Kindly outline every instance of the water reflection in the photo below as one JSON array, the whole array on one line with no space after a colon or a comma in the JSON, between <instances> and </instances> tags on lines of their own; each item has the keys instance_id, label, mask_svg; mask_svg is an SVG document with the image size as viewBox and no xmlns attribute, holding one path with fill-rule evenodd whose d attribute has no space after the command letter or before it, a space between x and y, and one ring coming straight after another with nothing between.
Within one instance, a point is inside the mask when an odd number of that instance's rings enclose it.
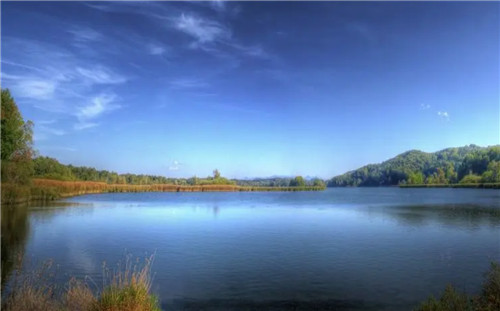
<instances>
[{"instance_id":1,"label":"water reflection","mask_svg":"<svg viewBox=\"0 0 500 311\"><path fill-rule=\"evenodd\" d=\"M441 225L449 227L459 227L473 230L485 226L496 227L500 225L500 208L480 206L469 204L440 204L438 205L422 205L394 206L377 209L377 212L389 215L394 218L403 225L408 225L418 227L428 225L436 222ZM371 212L374 212L372 207Z\"/></svg>"},{"instance_id":2,"label":"water reflection","mask_svg":"<svg viewBox=\"0 0 500 311\"><path fill-rule=\"evenodd\" d=\"M22 263L22 259L27 241L30 231L30 219L48 221L60 211L69 207L82 206L82 204L60 201L55 202L39 203L28 205L17 205L15 206L3 205L1 209L1 285L2 291L13 270L19 268Z\"/></svg>"},{"instance_id":3,"label":"water reflection","mask_svg":"<svg viewBox=\"0 0 500 311\"><path fill-rule=\"evenodd\" d=\"M162 309L169 310L183 310L187 311L192 310L254 310L297 310L295 311L304 310L381 310L387 307L379 303L370 303L360 300L338 300L334 299L324 300L316 300L308 301L302 300L262 301L235 299L186 300L184 299L176 299L169 303L162 304Z\"/></svg>"},{"instance_id":4,"label":"water reflection","mask_svg":"<svg viewBox=\"0 0 500 311\"><path fill-rule=\"evenodd\" d=\"M1 211L1 288L3 289L6 282L12 271L20 261L19 257L24 253L24 249L29 232L30 226L29 227L28 209L27 207L19 206L14 207L10 206L2 206Z\"/></svg>"}]
</instances>

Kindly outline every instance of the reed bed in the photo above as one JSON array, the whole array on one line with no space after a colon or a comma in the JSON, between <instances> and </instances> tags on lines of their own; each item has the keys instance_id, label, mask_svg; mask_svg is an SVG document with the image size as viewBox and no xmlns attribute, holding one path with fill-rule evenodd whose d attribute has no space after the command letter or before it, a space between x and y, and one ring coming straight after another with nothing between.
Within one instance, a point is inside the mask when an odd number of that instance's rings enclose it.
<instances>
[{"instance_id":1,"label":"reed bed","mask_svg":"<svg viewBox=\"0 0 500 311\"><path fill-rule=\"evenodd\" d=\"M2 305L2 310L11 311L23 311L27 310L40 311L160 311L158 296L151 293L151 265L153 261L153 255L142 262L138 260L133 263L130 257L127 257L125 264L113 270L107 269L104 265L103 272L103 284L101 289L95 288L95 283L89 284L88 280L78 280L72 277L64 287L58 288L54 282L52 265L50 261L45 263L39 268L32 272L24 273L18 271L14 278L12 288Z\"/></svg>"},{"instance_id":2,"label":"reed bed","mask_svg":"<svg viewBox=\"0 0 500 311\"><path fill-rule=\"evenodd\" d=\"M103 182L83 181L65 181L46 179L32 179L32 186L19 186L2 183L2 203L7 204L17 204L26 203L32 201L48 201L60 198L75 196L84 194L103 193L147 192L217 192L256 191L319 191L324 190L324 187L307 186L303 187L260 187L216 184L208 185L194 185L190 186L186 185L162 184L139 185L121 184L108 184Z\"/></svg>"}]
</instances>

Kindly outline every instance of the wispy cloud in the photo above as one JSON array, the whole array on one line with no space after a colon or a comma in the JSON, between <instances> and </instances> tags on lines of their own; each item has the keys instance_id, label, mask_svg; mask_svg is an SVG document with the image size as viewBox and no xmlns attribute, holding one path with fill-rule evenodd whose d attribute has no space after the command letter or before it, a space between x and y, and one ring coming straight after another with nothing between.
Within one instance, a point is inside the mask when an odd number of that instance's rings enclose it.
<instances>
[{"instance_id":1,"label":"wispy cloud","mask_svg":"<svg viewBox=\"0 0 500 311\"><path fill-rule=\"evenodd\" d=\"M420 105L420 109L423 110L427 110L431 108L431 105L422 103Z\"/></svg>"},{"instance_id":2,"label":"wispy cloud","mask_svg":"<svg viewBox=\"0 0 500 311\"><path fill-rule=\"evenodd\" d=\"M118 84L126 82L126 78L113 72L110 70L102 66L91 68L87 68L89 69L79 67L75 69L80 75L87 79L90 83L101 84Z\"/></svg>"},{"instance_id":3,"label":"wispy cloud","mask_svg":"<svg viewBox=\"0 0 500 311\"><path fill-rule=\"evenodd\" d=\"M193 79L188 78L184 79L178 79L174 80L169 83L171 88L174 89L184 89L203 88L208 87L208 83L199 79Z\"/></svg>"},{"instance_id":4,"label":"wispy cloud","mask_svg":"<svg viewBox=\"0 0 500 311\"><path fill-rule=\"evenodd\" d=\"M168 50L163 46L155 44L150 44L148 47L148 51L150 55L163 55Z\"/></svg>"},{"instance_id":5,"label":"wispy cloud","mask_svg":"<svg viewBox=\"0 0 500 311\"><path fill-rule=\"evenodd\" d=\"M198 47L204 44L210 43L221 40L230 38L231 34L228 28L215 21L206 19L183 13L179 17L174 19L175 28L194 38L196 42L193 42L192 47Z\"/></svg>"},{"instance_id":6,"label":"wispy cloud","mask_svg":"<svg viewBox=\"0 0 500 311\"><path fill-rule=\"evenodd\" d=\"M226 10L226 2L222 0L213 0L209 2L212 8L213 8L217 11L218 11L222 12Z\"/></svg>"},{"instance_id":7,"label":"wispy cloud","mask_svg":"<svg viewBox=\"0 0 500 311\"><path fill-rule=\"evenodd\" d=\"M80 107L77 113L78 118L84 120L93 119L98 117L104 113L110 111L115 110L121 107L120 105L114 103L116 96L115 94L100 94L92 99L90 104Z\"/></svg>"},{"instance_id":8,"label":"wispy cloud","mask_svg":"<svg viewBox=\"0 0 500 311\"><path fill-rule=\"evenodd\" d=\"M111 93L110 94L104 93L95 97L91 100L89 104L85 105L79 107L76 115L78 122L74 126L74 130L82 130L91 128L95 127L100 124L94 121L94 120L104 114L120 108L122 107L115 102L117 97L116 95Z\"/></svg>"},{"instance_id":9,"label":"wispy cloud","mask_svg":"<svg viewBox=\"0 0 500 311\"><path fill-rule=\"evenodd\" d=\"M97 64L60 46L56 46L33 40L13 38L2 38L2 43L9 46L9 50L2 55L2 82L10 88L17 98L27 99L27 103L44 111L62 113L74 116L75 110L74 106L68 104L68 102L80 101L89 96L81 94L94 94L101 91L96 87L103 84L119 84L127 81L126 77L113 71L105 66ZM12 53L15 49L16 54Z\"/></svg>"},{"instance_id":10,"label":"wispy cloud","mask_svg":"<svg viewBox=\"0 0 500 311\"><path fill-rule=\"evenodd\" d=\"M73 39L78 42L84 42L97 41L103 38L103 35L93 29L85 27L76 27L68 31L69 33L73 35Z\"/></svg>"},{"instance_id":11,"label":"wispy cloud","mask_svg":"<svg viewBox=\"0 0 500 311\"><path fill-rule=\"evenodd\" d=\"M173 162L172 160L172 164L167 168L171 171L177 171L181 168L182 164L183 163L181 163L176 160L174 160Z\"/></svg>"},{"instance_id":12,"label":"wispy cloud","mask_svg":"<svg viewBox=\"0 0 500 311\"><path fill-rule=\"evenodd\" d=\"M437 115L440 117L448 121L449 121L449 113L445 111L439 111L438 110Z\"/></svg>"},{"instance_id":13,"label":"wispy cloud","mask_svg":"<svg viewBox=\"0 0 500 311\"><path fill-rule=\"evenodd\" d=\"M91 122L79 121L78 123L74 124L74 129L77 130L82 130L91 128L96 127L100 124L93 122Z\"/></svg>"},{"instance_id":14,"label":"wispy cloud","mask_svg":"<svg viewBox=\"0 0 500 311\"><path fill-rule=\"evenodd\" d=\"M19 79L17 82L17 88L19 92L20 97L25 97L35 99L50 99L53 97L57 84L57 82L53 80L45 80L34 78L28 78L26 79Z\"/></svg>"},{"instance_id":15,"label":"wispy cloud","mask_svg":"<svg viewBox=\"0 0 500 311\"><path fill-rule=\"evenodd\" d=\"M57 128L50 126L56 122L56 120L41 120L36 122L34 132L34 141L37 142L45 140L50 138L50 136L62 136L67 134L67 131Z\"/></svg>"}]
</instances>

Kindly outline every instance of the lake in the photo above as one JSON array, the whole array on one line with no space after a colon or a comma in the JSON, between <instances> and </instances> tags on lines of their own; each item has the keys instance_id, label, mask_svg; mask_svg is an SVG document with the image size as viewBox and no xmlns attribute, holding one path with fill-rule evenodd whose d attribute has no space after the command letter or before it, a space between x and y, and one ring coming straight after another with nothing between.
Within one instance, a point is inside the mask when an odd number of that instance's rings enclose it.
<instances>
[{"instance_id":1,"label":"lake","mask_svg":"<svg viewBox=\"0 0 500 311\"><path fill-rule=\"evenodd\" d=\"M57 265L58 277L65 280L70 276L85 277L101 285L103 261L112 267L128 255L141 258L154 254L152 290L160 296L162 308L170 310L280 310L284 309L395 310L410 310L431 294L440 294L448 282L469 293L477 293L491 261L500 261L500 190L483 189L402 189L396 188L334 188L319 192L224 192L202 193L134 193L86 195L64 200L73 205L65 206L55 202L49 206L18 209L13 216L2 209L2 276L11 268L15 252L24 250L25 261L32 265L52 258Z\"/></svg>"}]
</instances>

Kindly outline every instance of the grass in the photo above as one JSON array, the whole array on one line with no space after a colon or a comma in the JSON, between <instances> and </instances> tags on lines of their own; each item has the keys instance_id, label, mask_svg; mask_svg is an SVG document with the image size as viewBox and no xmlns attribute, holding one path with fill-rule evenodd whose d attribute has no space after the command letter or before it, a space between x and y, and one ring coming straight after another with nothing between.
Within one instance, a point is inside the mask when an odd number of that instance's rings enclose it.
<instances>
[{"instance_id":1,"label":"grass","mask_svg":"<svg viewBox=\"0 0 500 311\"><path fill-rule=\"evenodd\" d=\"M19 186L2 183L2 204L18 204L27 203L31 201L48 201L61 198L85 194L100 193L148 192L225 192L248 191L320 191L326 189L323 187L312 186L300 187L247 187L234 185L214 184L204 185L184 186L169 184L134 185L126 184L108 184L103 182L81 181L65 181L45 179L33 179L31 186Z\"/></svg>"},{"instance_id":2,"label":"grass","mask_svg":"<svg viewBox=\"0 0 500 311\"><path fill-rule=\"evenodd\" d=\"M485 279L482 286L481 294L476 296L469 296L464 293L459 292L454 289L452 285L447 285L447 286L439 299L437 299L433 296L430 297L418 307L414 311L467 311L471 310L478 311L496 311L500 310L500 263L491 262L490 270L485 275Z\"/></svg>"},{"instance_id":3,"label":"grass","mask_svg":"<svg viewBox=\"0 0 500 311\"><path fill-rule=\"evenodd\" d=\"M103 286L101 290L93 291L87 282L73 278L68 283L63 289L58 289L54 282L50 262L45 263L33 273L23 274L19 272L15 275L11 291L3 303L2 310L13 311L37 310L58 311L155 311L160 310L158 298L151 293L151 266L153 257L149 257L142 265L138 260L134 265L128 257L125 265L112 272L105 268Z\"/></svg>"}]
</instances>

